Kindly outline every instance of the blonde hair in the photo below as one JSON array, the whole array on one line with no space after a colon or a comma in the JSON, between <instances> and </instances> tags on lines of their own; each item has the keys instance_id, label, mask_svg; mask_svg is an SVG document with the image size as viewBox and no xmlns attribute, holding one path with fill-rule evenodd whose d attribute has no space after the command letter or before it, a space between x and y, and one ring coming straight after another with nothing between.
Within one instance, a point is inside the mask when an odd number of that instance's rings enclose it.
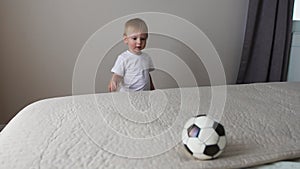
<instances>
[{"instance_id":1,"label":"blonde hair","mask_svg":"<svg viewBox=\"0 0 300 169\"><path fill-rule=\"evenodd\" d=\"M125 24L124 35L125 36L129 35L135 32L137 32L146 33L148 37L148 28L146 24L142 19L138 18L136 18L128 20Z\"/></svg>"}]
</instances>

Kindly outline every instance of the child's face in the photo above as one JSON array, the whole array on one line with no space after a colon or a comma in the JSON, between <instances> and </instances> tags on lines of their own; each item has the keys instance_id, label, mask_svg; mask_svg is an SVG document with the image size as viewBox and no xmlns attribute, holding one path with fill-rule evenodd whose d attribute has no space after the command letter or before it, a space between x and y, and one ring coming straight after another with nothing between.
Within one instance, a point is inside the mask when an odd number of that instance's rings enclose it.
<instances>
[{"instance_id":1,"label":"child's face","mask_svg":"<svg viewBox=\"0 0 300 169\"><path fill-rule=\"evenodd\" d=\"M125 35L124 38L124 43L128 45L128 47L129 51L133 53L138 55L142 53L141 52L145 47L146 45L147 35L146 33L136 32L134 33L133 33L129 35Z\"/></svg>"}]
</instances>

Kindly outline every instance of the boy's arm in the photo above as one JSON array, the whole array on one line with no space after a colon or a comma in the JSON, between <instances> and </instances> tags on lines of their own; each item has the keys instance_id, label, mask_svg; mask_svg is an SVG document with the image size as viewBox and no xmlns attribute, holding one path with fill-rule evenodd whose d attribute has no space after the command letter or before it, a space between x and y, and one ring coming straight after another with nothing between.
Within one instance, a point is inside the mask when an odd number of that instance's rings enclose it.
<instances>
[{"instance_id":1,"label":"boy's arm","mask_svg":"<svg viewBox=\"0 0 300 169\"><path fill-rule=\"evenodd\" d=\"M155 89L151 76L149 72L150 84L150 90L155 90Z\"/></svg>"},{"instance_id":2,"label":"boy's arm","mask_svg":"<svg viewBox=\"0 0 300 169\"><path fill-rule=\"evenodd\" d=\"M117 90L118 86L122 79L122 76L118 75L114 73L112 76L112 77L109 83L108 88L109 92L115 92Z\"/></svg>"}]
</instances>

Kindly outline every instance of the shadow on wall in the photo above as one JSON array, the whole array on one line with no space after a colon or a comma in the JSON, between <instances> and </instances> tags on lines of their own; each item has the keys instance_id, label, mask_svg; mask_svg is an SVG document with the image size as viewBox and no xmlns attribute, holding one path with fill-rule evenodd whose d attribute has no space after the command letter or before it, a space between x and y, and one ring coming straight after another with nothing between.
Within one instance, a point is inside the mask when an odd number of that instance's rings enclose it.
<instances>
[{"instance_id":1,"label":"shadow on wall","mask_svg":"<svg viewBox=\"0 0 300 169\"><path fill-rule=\"evenodd\" d=\"M181 75L182 79L174 79L170 73L163 70L157 69L151 73L156 90L157 89L175 88L182 87L208 86L210 86L209 76L202 62L198 56L187 46L183 43L178 40L162 35L150 33L146 49L160 49L171 53L174 58L173 60L168 59L167 61L163 54L160 56L151 56L154 62L154 67L156 62L161 62L164 64L161 66L168 68L174 68L174 61L175 60L181 59L184 64L180 66L188 67L191 71L192 74L188 75ZM105 56L102 61L98 66L97 76L95 80L95 93L101 93L107 92L107 86L112 74L110 71L118 55L127 49L121 40L121 41L111 48ZM181 71L184 67L176 67L176 73L180 74L184 73ZM184 85L179 85L178 81L183 80L185 81ZM185 76L189 76L188 78Z\"/></svg>"}]
</instances>

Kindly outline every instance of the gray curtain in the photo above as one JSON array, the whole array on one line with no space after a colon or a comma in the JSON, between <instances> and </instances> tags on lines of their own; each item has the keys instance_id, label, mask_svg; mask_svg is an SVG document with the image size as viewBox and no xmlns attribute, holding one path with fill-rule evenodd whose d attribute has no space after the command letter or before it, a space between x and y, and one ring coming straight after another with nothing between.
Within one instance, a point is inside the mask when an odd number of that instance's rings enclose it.
<instances>
[{"instance_id":1,"label":"gray curtain","mask_svg":"<svg viewBox=\"0 0 300 169\"><path fill-rule=\"evenodd\" d=\"M292 34L292 20L294 0L249 0L249 5L247 23L244 43L241 61L237 81L238 84L245 83L264 82L286 81L287 77L288 66L291 42Z\"/></svg>"}]
</instances>

